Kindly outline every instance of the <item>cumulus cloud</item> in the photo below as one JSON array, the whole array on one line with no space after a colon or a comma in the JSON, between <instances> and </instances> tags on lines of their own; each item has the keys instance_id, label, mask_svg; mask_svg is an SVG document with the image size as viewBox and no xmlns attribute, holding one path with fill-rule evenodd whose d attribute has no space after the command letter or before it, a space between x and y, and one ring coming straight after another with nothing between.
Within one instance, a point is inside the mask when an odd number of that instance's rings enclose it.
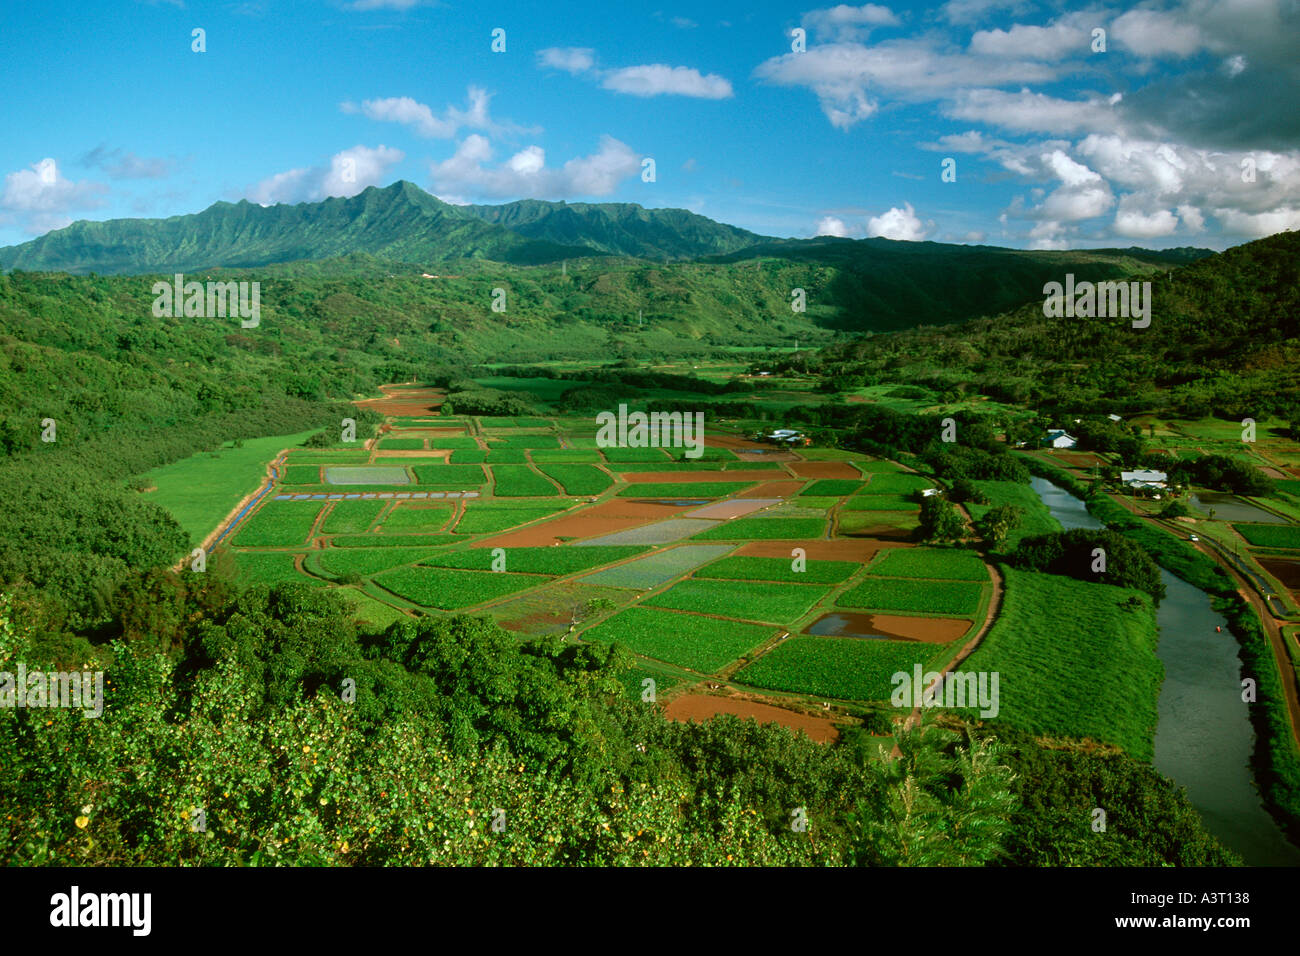
<instances>
[{"instance_id":1,"label":"cumulus cloud","mask_svg":"<svg viewBox=\"0 0 1300 956\"><path fill-rule=\"evenodd\" d=\"M507 121L497 122L491 118L489 108L492 95L482 88L470 85L467 89L467 108L463 110L449 104L441 114L435 114L429 106L410 97L393 97L367 100L358 105L348 100L339 105L343 113L360 114L377 121L397 123L408 127L421 137L448 139L453 138L463 129L468 128L496 134L513 134L539 131L521 127Z\"/></svg>"},{"instance_id":2,"label":"cumulus cloud","mask_svg":"<svg viewBox=\"0 0 1300 956\"><path fill-rule=\"evenodd\" d=\"M897 240L920 241L926 238L928 231L916 215L911 203L905 203L903 208L892 207L886 212L868 219L866 232L869 237L877 237Z\"/></svg>"},{"instance_id":3,"label":"cumulus cloud","mask_svg":"<svg viewBox=\"0 0 1300 956\"><path fill-rule=\"evenodd\" d=\"M89 181L72 181L63 176L56 161L47 157L25 169L14 171L5 176L3 190L0 194L0 223L17 223L29 234L37 235L66 226L72 222L70 214L73 210L97 208L103 205L102 196L109 190L106 185Z\"/></svg>"},{"instance_id":4,"label":"cumulus cloud","mask_svg":"<svg viewBox=\"0 0 1300 956\"><path fill-rule=\"evenodd\" d=\"M358 145L335 154L326 166L297 168L272 175L246 190L245 195L248 200L264 205L318 201L330 197L350 197L373 185L377 185L384 180L389 169L405 158L405 154L400 150L381 145L375 148Z\"/></svg>"},{"instance_id":5,"label":"cumulus cloud","mask_svg":"<svg viewBox=\"0 0 1300 956\"><path fill-rule=\"evenodd\" d=\"M898 26L902 21L887 7L869 3L858 7L841 4L831 8L812 11L803 16L801 23L816 35L837 40L863 40L873 28L885 26Z\"/></svg>"},{"instance_id":6,"label":"cumulus cloud","mask_svg":"<svg viewBox=\"0 0 1300 956\"><path fill-rule=\"evenodd\" d=\"M537 53L538 66L557 69L576 75L586 74L598 79L603 88L617 92L646 97L662 95L676 95L706 99L725 99L733 96L733 89L729 80L719 74L704 74L694 68L661 64L649 64L607 69L597 69L594 51L588 48L546 48Z\"/></svg>"},{"instance_id":7,"label":"cumulus cloud","mask_svg":"<svg viewBox=\"0 0 1300 956\"><path fill-rule=\"evenodd\" d=\"M728 80L717 74L702 74L696 69L680 66L674 67L663 64L651 64L616 69L605 71L602 76L602 86L607 89L645 97L667 94L709 99L724 99L733 96L732 85Z\"/></svg>"},{"instance_id":8,"label":"cumulus cloud","mask_svg":"<svg viewBox=\"0 0 1300 956\"><path fill-rule=\"evenodd\" d=\"M537 52L537 57L539 65L556 69L575 74L581 73L592 69L595 64L594 50L590 48L556 48L543 49Z\"/></svg>"},{"instance_id":9,"label":"cumulus cloud","mask_svg":"<svg viewBox=\"0 0 1300 956\"><path fill-rule=\"evenodd\" d=\"M498 198L564 198L582 196L605 196L612 193L622 181L640 173L642 157L621 141L607 135L601 137L598 151L588 156L571 159L559 167L547 167L545 150L533 144L517 152L498 165L492 165L493 149L486 137L473 133L461 143L449 159L430 165L432 188L438 196Z\"/></svg>"},{"instance_id":10,"label":"cumulus cloud","mask_svg":"<svg viewBox=\"0 0 1300 956\"><path fill-rule=\"evenodd\" d=\"M815 230L815 236L850 237L850 230L846 223L838 217L826 216L818 220Z\"/></svg>"},{"instance_id":11,"label":"cumulus cloud","mask_svg":"<svg viewBox=\"0 0 1300 956\"><path fill-rule=\"evenodd\" d=\"M809 46L806 52L781 54L760 64L754 71L758 79L775 85L808 88L816 94L823 111L835 127L847 129L877 112L881 95L892 95L911 100L942 99L958 88L1046 81L1056 78L1062 66L1013 58L988 59L936 49L929 40L906 39L882 42L874 45L842 42Z\"/></svg>"}]
</instances>

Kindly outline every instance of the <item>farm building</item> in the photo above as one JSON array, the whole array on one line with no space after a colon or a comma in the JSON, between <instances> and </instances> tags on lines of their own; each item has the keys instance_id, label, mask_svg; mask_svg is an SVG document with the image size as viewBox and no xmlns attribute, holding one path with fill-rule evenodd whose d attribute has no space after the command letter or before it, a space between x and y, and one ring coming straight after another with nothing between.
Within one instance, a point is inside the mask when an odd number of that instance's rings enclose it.
<instances>
[{"instance_id":1,"label":"farm building","mask_svg":"<svg viewBox=\"0 0 1300 956\"><path fill-rule=\"evenodd\" d=\"M769 441L780 444L793 445L807 445L811 444L811 440L807 438L800 432L796 430L786 429L777 429L764 437Z\"/></svg>"},{"instance_id":2,"label":"farm building","mask_svg":"<svg viewBox=\"0 0 1300 956\"><path fill-rule=\"evenodd\" d=\"M1057 429L1049 431L1044 441L1044 445L1054 448L1065 449L1073 449L1077 444L1077 439L1071 436L1063 430Z\"/></svg>"},{"instance_id":3,"label":"farm building","mask_svg":"<svg viewBox=\"0 0 1300 956\"><path fill-rule=\"evenodd\" d=\"M1122 483L1128 487L1138 489L1165 489L1168 475L1163 471L1149 470L1138 470L1136 471L1122 471L1120 475Z\"/></svg>"}]
</instances>

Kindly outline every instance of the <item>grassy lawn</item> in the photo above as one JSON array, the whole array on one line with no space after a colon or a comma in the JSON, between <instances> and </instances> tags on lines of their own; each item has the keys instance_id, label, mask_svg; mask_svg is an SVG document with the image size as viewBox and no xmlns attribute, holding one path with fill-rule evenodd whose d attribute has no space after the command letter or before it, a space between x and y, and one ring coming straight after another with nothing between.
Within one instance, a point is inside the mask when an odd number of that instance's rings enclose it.
<instances>
[{"instance_id":1,"label":"grassy lawn","mask_svg":"<svg viewBox=\"0 0 1300 956\"><path fill-rule=\"evenodd\" d=\"M236 547L296 547L304 545L323 504L318 501L264 501L261 506L251 517L245 518L231 542Z\"/></svg>"},{"instance_id":2,"label":"grassy lawn","mask_svg":"<svg viewBox=\"0 0 1300 956\"><path fill-rule=\"evenodd\" d=\"M898 578L868 577L864 581L838 597L835 604L845 607L891 611L904 611L942 615L972 615L979 609L983 585L967 581L926 581Z\"/></svg>"},{"instance_id":3,"label":"grassy lawn","mask_svg":"<svg viewBox=\"0 0 1300 956\"><path fill-rule=\"evenodd\" d=\"M1253 546L1282 549L1300 549L1300 526L1269 524L1233 523L1232 527Z\"/></svg>"},{"instance_id":4,"label":"grassy lawn","mask_svg":"<svg viewBox=\"0 0 1300 956\"><path fill-rule=\"evenodd\" d=\"M1004 550L1010 551L1024 537L1049 533L1061 530L1061 526L1030 485L1011 481L995 481L983 480L973 482L989 499L989 504L985 505L968 502L965 505L973 520L977 520L994 507L1008 505L1019 508L1022 513L1020 525L1009 534Z\"/></svg>"},{"instance_id":5,"label":"grassy lawn","mask_svg":"<svg viewBox=\"0 0 1300 956\"><path fill-rule=\"evenodd\" d=\"M793 559L740 556L724 558L696 571L694 577L699 578L766 581L811 584L836 584L848 579L860 566L853 562L807 560L803 571L792 570Z\"/></svg>"},{"instance_id":6,"label":"grassy lawn","mask_svg":"<svg viewBox=\"0 0 1300 956\"><path fill-rule=\"evenodd\" d=\"M722 621L701 616L643 607L632 607L583 633L583 639L621 643L636 653L703 673L714 672L751 650L772 635L772 628L760 625Z\"/></svg>"},{"instance_id":7,"label":"grassy lawn","mask_svg":"<svg viewBox=\"0 0 1300 956\"><path fill-rule=\"evenodd\" d=\"M425 505L404 502L396 505L385 517L379 529L381 534L433 532L443 530L453 513L452 505L445 504Z\"/></svg>"},{"instance_id":8,"label":"grassy lawn","mask_svg":"<svg viewBox=\"0 0 1300 956\"><path fill-rule=\"evenodd\" d=\"M524 547L504 549L505 571L556 575L565 575L626 559L646 550L643 546L593 546L589 547ZM494 548L473 548L434 556L424 561L428 566L477 570L493 570Z\"/></svg>"},{"instance_id":9,"label":"grassy lawn","mask_svg":"<svg viewBox=\"0 0 1300 956\"><path fill-rule=\"evenodd\" d=\"M346 500L335 502L322 524L321 531L325 534L356 534L366 532L385 507L386 502L375 500L363 501Z\"/></svg>"},{"instance_id":10,"label":"grassy lawn","mask_svg":"<svg viewBox=\"0 0 1300 956\"><path fill-rule=\"evenodd\" d=\"M645 600L644 605L713 614L750 620L787 624L800 617L830 592L826 587L790 584L776 589L767 583L692 578L678 583L667 590Z\"/></svg>"},{"instance_id":11,"label":"grassy lawn","mask_svg":"<svg viewBox=\"0 0 1300 956\"><path fill-rule=\"evenodd\" d=\"M880 576L903 578L932 578L983 582L989 580L987 568L978 555L966 550L935 548L899 548L884 551L870 567L869 573Z\"/></svg>"},{"instance_id":12,"label":"grassy lawn","mask_svg":"<svg viewBox=\"0 0 1300 956\"><path fill-rule=\"evenodd\" d=\"M544 518L566 509L568 504L549 504L538 502L485 502L467 504L465 512L454 530L461 534L475 534L496 532Z\"/></svg>"},{"instance_id":13,"label":"grassy lawn","mask_svg":"<svg viewBox=\"0 0 1300 956\"><path fill-rule=\"evenodd\" d=\"M314 430L295 434L244 440L241 449L227 443L218 451L197 453L179 461L146 472L140 477L155 489L144 493L143 497L158 504L172 514L190 538L191 546L196 546L217 527L244 496L256 490L264 478L267 464L280 450L298 445L312 435Z\"/></svg>"},{"instance_id":14,"label":"grassy lawn","mask_svg":"<svg viewBox=\"0 0 1300 956\"><path fill-rule=\"evenodd\" d=\"M736 680L756 687L809 694L847 700L888 700L895 689L891 679L896 672L911 674L916 663L926 668L945 652L944 648L919 642L829 637L792 636L736 674Z\"/></svg>"},{"instance_id":15,"label":"grassy lawn","mask_svg":"<svg viewBox=\"0 0 1300 956\"><path fill-rule=\"evenodd\" d=\"M763 518L756 517L733 519L696 536L694 540L717 540L742 541L822 538L825 533L826 521L820 518Z\"/></svg>"},{"instance_id":16,"label":"grassy lawn","mask_svg":"<svg viewBox=\"0 0 1300 956\"><path fill-rule=\"evenodd\" d=\"M494 494L500 497L553 497L559 493L553 483L526 465L492 465L494 481Z\"/></svg>"},{"instance_id":17,"label":"grassy lawn","mask_svg":"<svg viewBox=\"0 0 1300 956\"><path fill-rule=\"evenodd\" d=\"M997 672L1000 676L1000 719L1029 732L1094 739L1119 745L1139 760L1150 760L1163 667L1156 655L1157 636L1155 613L1148 596L1134 590L1076 580L1063 576L1005 568L1006 590L1000 616L980 646L959 669L965 672ZM1132 608L1120 606L1132 596L1140 602Z\"/></svg>"},{"instance_id":18,"label":"grassy lawn","mask_svg":"<svg viewBox=\"0 0 1300 956\"><path fill-rule=\"evenodd\" d=\"M537 575L469 571L424 567L400 567L375 576L373 580L388 591L422 606L447 610L469 607L521 590L543 584L550 579Z\"/></svg>"}]
</instances>

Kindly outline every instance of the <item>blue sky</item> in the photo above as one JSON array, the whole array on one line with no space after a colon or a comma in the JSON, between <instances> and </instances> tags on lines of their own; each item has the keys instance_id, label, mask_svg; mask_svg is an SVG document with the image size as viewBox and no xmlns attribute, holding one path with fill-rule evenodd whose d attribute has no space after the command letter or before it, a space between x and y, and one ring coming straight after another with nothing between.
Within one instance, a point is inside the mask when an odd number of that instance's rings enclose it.
<instances>
[{"instance_id":1,"label":"blue sky","mask_svg":"<svg viewBox=\"0 0 1300 956\"><path fill-rule=\"evenodd\" d=\"M1300 224L1300 18L1294 0L1191 0L1114 5L995 0L850 5L810 4L420 3L413 0L247 0L240 2L89 0L8 6L0 43L7 82L0 147L0 245L20 242L75 220L195 213L216 201L302 202L406 179L451 202L501 202L527 197L682 207L768 235L804 237L820 233L1050 248L1120 245L1225 247ZM492 30L505 30L505 52L492 52ZM655 161L655 182L642 181L644 158ZM195 27L204 30L205 52L193 51ZM942 179L944 160L952 161L956 181Z\"/></svg>"}]
</instances>

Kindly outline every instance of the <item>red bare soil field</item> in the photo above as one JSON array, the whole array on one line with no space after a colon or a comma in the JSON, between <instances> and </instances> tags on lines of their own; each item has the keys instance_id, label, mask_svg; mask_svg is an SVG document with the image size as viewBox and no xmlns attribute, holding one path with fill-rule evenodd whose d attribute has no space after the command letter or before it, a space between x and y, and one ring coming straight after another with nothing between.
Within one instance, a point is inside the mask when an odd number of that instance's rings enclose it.
<instances>
[{"instance_id":1,"label":"red bare soil field","mask_svg":"<svg viewBox=\"0 0 1300 956\"><path fill-rule=\"evenodd\" d=\"M353 403L361 407L369 408L384 416L414 417L438 413L446 394L439 390L383 385L378 388L383 394L382 398L360 400Z\"/></svg>"},{"instance_id":2,"label":"red bare soil field","mask_svg":"<svg viewBox=\"0 0 1300 956\"><path fill-rule=\"evenodd\" d=\"M549 546L559 543L561 538L581 539L614 532L675 516L695 506L674 506L623 499L613 499L586 510L559 517L536 526L504 534L478 543L476 547L526 547Z\"/></svg>"},{"instance_id":3,"label":"red bare soil field","mask_svg":"<svg viewBox=\"0 0 1300 956\"><path fill-rule=\"evenodd\" d=\"M739 493L736 497L743 498L785 498L795 494L803 487L804 481L789 480L788 478L782 481L768 481Z\"/></svg>"},{"instance_id":4,"label":"red bare soil field","mask_svg":"<svg viewBox=\"0 0 1300 956\"><path fill-rule=\"evenodd\" d=\"M919 617L851 612L841 610L834 612L836 616L847 619L851 633L843 633L834 636L851 637L860 634L874 634L892 638L940 644L947 644L964 636L970 629L973 622L969 620Z\"/></svg>"},{"instance_id":5,"label":"red bare soil field","mask_svg":"<svg viewBox=\"0 0 1300 956\"><path fill-rule=\"evenodd\" d=\"M664 713L669 719L684 722L693 720L703 722L723 712L745 718L752 718L761 723L774 723L801 731L814 741L823 743L834 742L840 734L831 719L812 716L749 700L703 695L684 695L674 699L665 706Z\"/></svg>"}]
</instances>

